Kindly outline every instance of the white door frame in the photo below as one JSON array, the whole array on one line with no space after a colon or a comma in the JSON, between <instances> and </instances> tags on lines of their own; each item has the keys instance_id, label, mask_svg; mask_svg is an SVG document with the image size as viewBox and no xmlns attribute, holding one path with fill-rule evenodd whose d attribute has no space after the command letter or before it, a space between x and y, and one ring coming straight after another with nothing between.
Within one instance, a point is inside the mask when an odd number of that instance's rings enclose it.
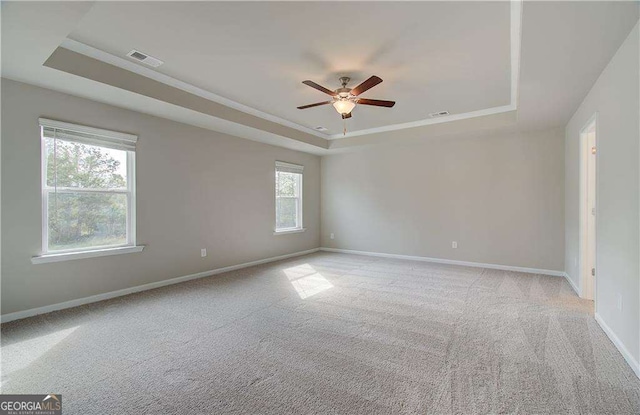
<instances>
[{"instance_id":1,"label":"white door frame","mask_svg":"<svg viewBox=\"0 0 640 415\"><path fill-rule=\"evenodd\" d=\"M598 134L598 117L596 112L585 124L580 131L580 187L579 210L579 254L580 296L583 298L596 300L596 294L597 278L591 275L591 267L589 263L589 249L587 231L589 224L589 215L593 215L588 204L588 163L589 157L592 157L590 146L588 140L588 132L595 125L595 133L596 147L599 139ZM595 158L596 171L595 172L595 190L596 198L595 203L596 215L595 220L597 224L597 203L598 151L596 151ZM595 268L595 257L593 261ZM597 252L597 243L595 249Z\"/></svg>"}]
</instances>

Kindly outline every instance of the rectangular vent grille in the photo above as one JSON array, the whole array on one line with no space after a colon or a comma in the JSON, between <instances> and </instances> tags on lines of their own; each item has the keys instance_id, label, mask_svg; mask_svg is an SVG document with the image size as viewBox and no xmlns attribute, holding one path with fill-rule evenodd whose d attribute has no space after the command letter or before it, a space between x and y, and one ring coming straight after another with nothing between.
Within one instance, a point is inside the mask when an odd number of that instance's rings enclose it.
<instances>
[{"instance_id":1,"label":"rectangular vent grille","mask_svg":"<svg viewBox=\"0 0 640 415\"><path fill-rule=\"evenodd\" d=\"M430 113L429 116L430 117L432 118L445 116L449 115L449 112L447 111L442 111L438 112Z\"/></svg>"},{"instance_id":2,"label":"rectangular vent grille","mask_svg":"<svg viewBox=\"0 0 640 415\"><path fill-rule=\"evenodd\" d=\"M157 67L163 64L163 61L148 55L136 50L132 50L126 55L133 59L152 67Z\"/></svg>"},{"instance_id":3,"label":"rectangular vent grille","mask_svg":"<svg viewBox=\"0 0 640 415\"><path fill-rule=\"evenodd\" d=\"M143 60L147 58L147 56L143 54L136 51L134 51L129 55L134 58L142 61Z\"/></svg>"}]
</instances>

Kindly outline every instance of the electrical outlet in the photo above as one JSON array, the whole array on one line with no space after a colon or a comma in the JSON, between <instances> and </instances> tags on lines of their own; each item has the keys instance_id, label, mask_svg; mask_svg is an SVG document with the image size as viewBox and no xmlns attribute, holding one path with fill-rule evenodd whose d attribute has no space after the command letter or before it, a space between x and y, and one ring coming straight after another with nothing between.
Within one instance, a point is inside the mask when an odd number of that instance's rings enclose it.
<instances>
[{"instance_id":1,"label":"electrical outlet","mask_svg":"<svg viewBox=\"0 0 640 415\"><path fill-rule=\"evenodd\" d=\"M619 292L617 295L617 307L618 311L622 311L623 307L622 295Z\"/></svg>"},{"instance_id":2,"label":"electrical outlet","mask_svg":"<svg viewBox=\"0 0 640 415\"><path fill-rule=\"evenodd\" d=\"M205 257L207 256L207 252L206 249L202 248L204 249L201 249L201 257Z\"/></svg>"},{"instance_id":3,"label":"electrical outlet","mask_svg":"<svg viewBox=\"0 0 640 415\"><path fill-rule=\"evenodd\" d=\"M452 243L452 247L453 249L457 249L458 247L458 245L456 241L453 241Z\"/></svg>"},{"instance_id":4,"label":"electrical outlet","mask_svg":"<svg viewBox=\"0 0 640 415\"><path fill-rule=\"evenodd\" d=\"M334 233L331 233L330 235L330 239L332 239L333 241L334 237Z\"/></svg>"}]
</instances>

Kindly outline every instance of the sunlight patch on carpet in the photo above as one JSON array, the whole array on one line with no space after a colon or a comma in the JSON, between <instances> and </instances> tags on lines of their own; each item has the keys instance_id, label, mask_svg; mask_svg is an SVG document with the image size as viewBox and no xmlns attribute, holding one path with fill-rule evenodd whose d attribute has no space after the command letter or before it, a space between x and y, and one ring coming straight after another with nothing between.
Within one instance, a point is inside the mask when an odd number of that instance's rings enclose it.
<instances>
[{"instance_id":1,"label":"sunlight patch on carpet","mask_svg":"<svg viewBox=\"0 0 640 415\"><path fill-rule=\"evenodd\" d=\"M2 360L2 372L3 382L5 381L4 377L14 372L28 367L42 357L53 348L74 332L79 326L57 331L46 335L37 337L8 345L1 348Z\"/></svg>"},{"instance_id":2,"label":"sunlight patch on carpet","mask_svg":"<svg viewBox=\"0 0 640 415\"><path fill-rule=\"evenodd\" d=\"M284 271L301 299L304 299L334 287L328 280L319 273L309 264L301 265L285 269Z\"/></svg>"}]
</instances>

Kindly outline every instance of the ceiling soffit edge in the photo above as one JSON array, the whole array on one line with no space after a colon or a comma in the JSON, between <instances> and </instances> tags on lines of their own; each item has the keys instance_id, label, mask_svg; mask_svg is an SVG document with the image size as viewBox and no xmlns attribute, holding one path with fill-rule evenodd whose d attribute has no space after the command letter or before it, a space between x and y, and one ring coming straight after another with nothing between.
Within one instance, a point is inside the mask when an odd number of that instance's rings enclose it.
<instances>
[{"instance_id":1,"label":"ceiling soffit edge","mask_svg":"<svg viewBox=\"0 0 640 415\"><path fill-rule=\"evenodd\" d=\"M199 97L261 119L310 135L327 140L334 140L406 129L435 124L452 122L517 110L520 61L522 9L522 0L510 0L510 71L511 77L509 105L489 108L437 118L429 118L410 122L348 132L344 134L327 134L237 102L156 71L74 40L68 38L59 46L71 51L117 67L141 76L178 89Z\"/></svg>"}]
</instances>

